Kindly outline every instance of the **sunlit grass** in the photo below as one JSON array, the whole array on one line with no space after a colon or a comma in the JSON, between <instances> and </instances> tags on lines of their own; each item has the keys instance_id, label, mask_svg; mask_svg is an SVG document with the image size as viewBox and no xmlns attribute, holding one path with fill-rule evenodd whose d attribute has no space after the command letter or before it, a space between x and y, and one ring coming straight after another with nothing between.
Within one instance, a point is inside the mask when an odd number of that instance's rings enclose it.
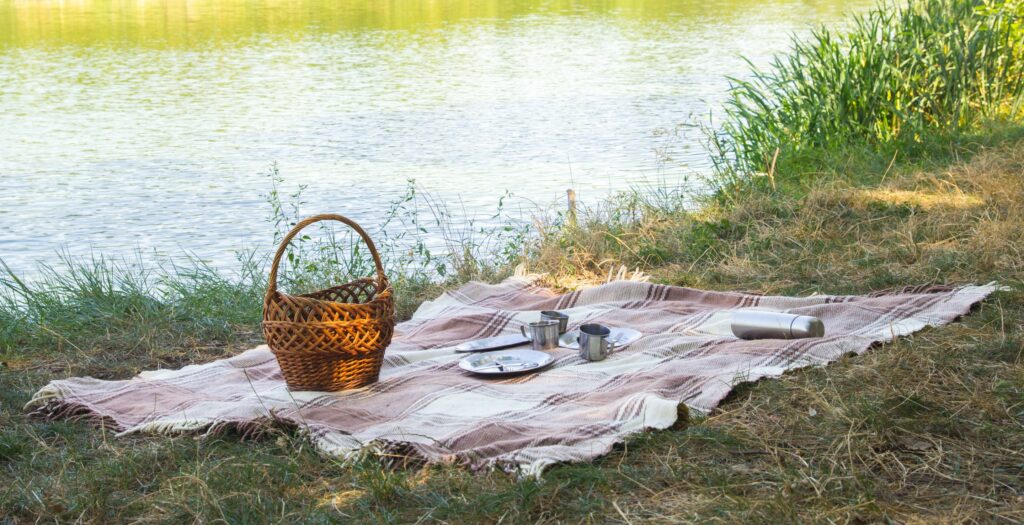
<instances>
[{"instance_id":1,"label":"sunlit grass","mask_svg":"<svg viewBox=\"0 0 1024 525\"><path fill-rule=\"evenodd\" d=\"M946 208L953 209L962 209L977 208L984 205L984 201L976 195L967 195L960 193L938 193L926 190L913 191L888 189L872 189L868 190L860 190L858 195L870 204L878 204L886 206L897 206L901 205L914 207L923 210L930 210Z\"/></svg>"}]
</instances>

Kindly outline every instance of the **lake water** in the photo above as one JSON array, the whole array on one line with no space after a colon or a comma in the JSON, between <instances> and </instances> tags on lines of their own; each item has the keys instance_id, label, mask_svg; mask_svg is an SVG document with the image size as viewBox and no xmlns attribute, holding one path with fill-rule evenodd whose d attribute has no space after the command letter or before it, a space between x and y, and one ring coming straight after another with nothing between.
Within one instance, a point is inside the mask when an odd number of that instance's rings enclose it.
<instances>
[{"instance_id":1,"label":"lake water","mask_svg":"<svg viewBox=\"0 0 1024 525\"><path fill-rule=\"evenodd\" d=\"M306 184L302 214L331 211L350 215L373 229L387 203L403 194L410 178L462 213L487 216L507 190L515 206L543 205L563 199L566 188L575 188L584 202L593 202L616 190L644 184L676 184L709 166L696 134L671 132L681 124L704 118L723 101L728 75L744 75L743 55L760 65L787 46L791 33L803 33L814 24L839 25L847 13L871 6L873 1L737 0L711 2L688 0L477 0L0 0L0 258L20 272L66 248L73 256L142 254L155 259L187 250L221 268L233 266L236 249L269 246L272 234L264 196L270 189L269 167L275 162L285 180L284 193Z\"/></svg>"}]
</instances>

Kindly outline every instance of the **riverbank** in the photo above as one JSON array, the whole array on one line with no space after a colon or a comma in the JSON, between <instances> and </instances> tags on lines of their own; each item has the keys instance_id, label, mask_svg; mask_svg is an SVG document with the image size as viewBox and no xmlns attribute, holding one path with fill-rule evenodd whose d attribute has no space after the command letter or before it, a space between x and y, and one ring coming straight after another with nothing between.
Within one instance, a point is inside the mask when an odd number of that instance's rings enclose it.
<instances>
[{"instance_id":1,"label":"riverbank","mask_svg":"<svg viewBox=\"0 0 1024 525\"><path fill-rule=\"evenodd\" d=\"M132 316L146 316L138 305L124 304L124 317L86 339L86 329L55 347L5 337L0 445L6 489L0 496L5 514L20 520L35 516L103 522L134 519L260 521L271 515L294 520L351 519L406 522L425 516L442 521L629 521L682 519L731 521L866 520L942 521L1020 519L1024 438L1024 359L1021 342L1024 314L1024 209L1024 144L1019 127L976 138L990 144L953 149L959 162L924 161L848 169L865 161L858 151L838 158L828 183L818 183L804 195L774 192L748 195L743 205L724 207L685 227L668 220L654 223L642 236L655 240L706 238L705 245L672 252L674 260L650 270L658 281L712 288L753 290L765 293L864 293L906 285L998 282L1006 287L960 323L908 337L822 369L808 370L741 389L717 412L682 429L642 435L593 465L569 465L552 469L541 482L515 480L499 473L475 475L453 468L381 468L374 458L348 466L321 456L284 428L257 442L242 442L235 436L114 438L109 431L74 422L40 422L26 419L19 407L49 378L82 375L121 379L143 369L203 361L240 351L255 338L256 326L242 317L227 338L205 337L191 325L132 324ZM230 313L229 293L206 307ZM595 238L593 229L577 235Z\"/></svg>"},{"instance_id":2,"label":"riverbank","mask_svg":"<svg viewBox=\"0 0 1024 525\"><path fill-rule=\"evenodd\" d=\"M821 369L807 370L739 389L714 413L675 429L641 435L595 463L554 467L540 480L519 481L501 473L472 474L456 468L403 465L383 469L375 457L347 464L321 456L287 429L273 429L260 441L244 442L238 436L120 437L80 422L28 420L20 409L31 393L52 378L80 375L122 379L142 370L204 361L236 353L257 340L263 268L251 263L236 277L200 270L179 272L158 291L130 272L90 267L55 274L48 288L21 286L8 275L0 308L0 420L1 510L14 520L112 521L479 522L879 522L1024 521L1024 208L1024 122L1009 109L988 119L979 114L952 129L923 124L912 137L869 137L835 129L820 141L810 137L798 151L746 155L748 177L727 178L697 212L685 210L676 199L630 193L600 209L582 211L574 224L558 216L540 230L525 260L531 270L550 272L551 280L568 285L603 277L612 266L639 267L659 282L704 288L791 294L872 292L911 285L997 282L1005 287L959 323L907 337ZM479 266L469 257L454 265L450 284L469 278L500 279L507 266ZM400 283L405 312L445 285L414 277Z\"/></svg>"}]
</instances>

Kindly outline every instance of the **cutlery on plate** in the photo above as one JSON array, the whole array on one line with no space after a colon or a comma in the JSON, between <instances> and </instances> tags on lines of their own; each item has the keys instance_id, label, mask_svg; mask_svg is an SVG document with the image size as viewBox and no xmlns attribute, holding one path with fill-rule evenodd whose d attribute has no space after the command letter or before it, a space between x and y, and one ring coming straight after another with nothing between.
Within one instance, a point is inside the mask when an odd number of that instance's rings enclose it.
<instances>
[{"instance_id":1,"label":"cutlery on plate","mask_svg":"<svg viewBox=\"0 0 1024 525\"><path fill-rule=\"evenodd\" d=\"M507 371L507 367L517 367L521 369L535 368L539 365L534 362L508 362L504 363L496 362L489 365L474 367L474 371L485 370L496 368L500 371Z\"/></svg>"}]
</instances>

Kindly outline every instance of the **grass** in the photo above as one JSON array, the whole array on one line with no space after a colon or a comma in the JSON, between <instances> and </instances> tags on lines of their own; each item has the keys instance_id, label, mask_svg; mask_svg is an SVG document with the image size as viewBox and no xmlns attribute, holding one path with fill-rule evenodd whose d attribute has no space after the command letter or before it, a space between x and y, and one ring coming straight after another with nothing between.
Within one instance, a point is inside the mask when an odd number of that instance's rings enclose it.
<instances>
[{"instance_id":1,"label":"grass","mask_svg":"<svg viewBox=\"0 0 1024 525\"><path fill-rule=\"evenodd\" d=\"M722 174L720 192L692 211L674 191L626 194L597 209L581 210L573 223L560 215L540 221L525 262L562 286L597 279L621 265L642 270L661 283L784 294L865 293L911 284L998 282L1006 287L960 322L881 345L864 355L739 388L712 414L674 429L638 435L596 463L555 466L540 480L519 480L497 472L474 474L446 466L382 465L372 457L345 464L320 455L287 429L271 427L257 441L230 434L195 437L114 436L109 429L72 421L47 422L27 418L21 408L34 391L53 378L86 375L117 379L148 369L204 361L238 352L256 341L266 260L245 256L238 275L225 275L196 263L166 269L106 260L68 262L26 282L9 273L0 283L0 522L371 522L375 523L904 522L1024 522L1024 206L1024 127L1013 113L988 119L972 114L954 130L929 128L909 141L860 134L784 152L760 175L749 176L738 163ZM383 245L407 314L419 300L470 278L498 279L520 255L524 232L512 228L468 237L451 230L441 251L400 233ZM301 240L289 260L288 286L300 289L366 269L365 253L349 248L348 238L324 233ZM394 206L393 220L426 231L452 215L413 190ZM275 192L269 197L278 231L287 229L296 214ZM733 126L760 124L734 113Z\"/></svg>"},{"instance_id":2,"label":"grass","mask_svg":"<svg viewBox=\"0 0 1024 525\"><path fill-rule=\"evenodd\" d=\"M982 120L1019 112L1024 94L1024 42L1019 22L1023 4L1001 1L919 0L902 6L886 4L854 19L851 31L840 35L823 28L814 32L808 40L794 42L790 52L776 58L767 70L755 70L752 80L734 79L727 107L728 116L718 142L724 164L743 173L771 171L780 153L783 157L810 149L835 147L851 140L910 145L934 134L954 134Z\"/></svg>"},{"instance_id":3,"label":"grass","mask_svg":"<svg viewBox=\"0 0 1024 525\"><path fill-rule=\"evenodd\" d=\"M1024 211L1016 204L1024 198L1024 142L1010 141L963 152L950 165L901 163L869 173L837 171L802 195L750 195L747 207L707 211L702 223L674 227L667 219L644 234L686 243L686 230L710 247L647 269L659 280L724 289L746 289L770 293L867 292L910 283L999 281L1008 287L960 323L914 335L824 368L804 371L739 389L717 412L684 428L640 435L595 464L556 466L540 481L519 481L500 473L472 474L452 467L383 467L371 457L347 466L320 455L284 429L273 429L259 441L245 441L234 435L114 438L110 431L80 423L30 421L19 409L34 390L52 378L80 374L125 378L138 370L187 361L201 361L241 350L250 342L246 330L213 330L215 344L151 344L130 352L132 331L74 339L59 352L42 339L8 349L0 379L0 507L13 523L45 518L58 521L393 522L531 522L802 521L1014 522L1024 520L1024 267ZM851 163L863 162L855 149Z\"/></svg>"}]
</instances>

